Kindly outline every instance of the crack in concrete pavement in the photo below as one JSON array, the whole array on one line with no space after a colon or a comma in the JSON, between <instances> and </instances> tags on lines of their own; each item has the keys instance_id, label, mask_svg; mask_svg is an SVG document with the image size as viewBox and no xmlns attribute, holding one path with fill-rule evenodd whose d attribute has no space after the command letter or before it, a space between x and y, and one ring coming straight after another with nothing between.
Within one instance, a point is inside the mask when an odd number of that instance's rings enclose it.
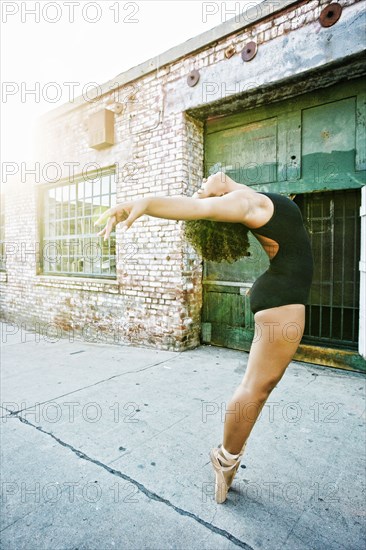
<instances>
[{"instance_id":1,"label":"crack in concrete pavement","mask_svg":"<svg viewBox=\"0 0 366 550\"><path fill-rule=\"evenodd\" d=\"M224 537L237 546L249 550L253 550L253 547L252 547L243 541L237 538L227 531L218 527L213 525L193 513L176 506L168 500L145 487L145 486L136 480L118 470L112 468L97 460L90 457L81 451L69 444L61 440L51 433L33 424L27 420L19 416L15 417L19 419L19 421L53 438L55 441L75 454L80 458L102 468L112 475L122 478L137 487L140 492L141 492L150 499L164 504L182 516L189 517L212 532Z\"/></svg>"},{"instance_id":2,"label":"crack in concrete pavement","mask_svg":"<svg viewBox=\"0 0 366 550\"><path fill-rule=\"evenodd\" d=\"M10 524L5 527L2 529L0 529L0 533L4 532L4 531L10 527L11 527L21 520L22 520L26 517L32 513L33 513L33 510L30 511L23 515L25 516L21 516Z\"/></svg>"},{"instance_id":3,"label":"crack in concrete pavement","mask_svg":"<svg viewBox=\"0 0 366 550\"><path fill-rule=\"evenodd\" d=\"M118 378L127 374L132 374L142 372L149 369L177 358L177 356L175 356L146 366L140 369L131 371L127 371L119 374L114 375L108 378L100 380L92 384L85 386L55 397L46 400L42 402L35 403L40 406L58 399L69 396L85 389L91 388L98 385L116 378ZM9 414L0 416L0 418L9 418L29 409L35 406L33 404L32 406L21 409L14 411L9 411L4 406L0 407L8 411Z\"/></svg>"},{"instance_id":4,"label":"crack in concrete pavement","mask_svg":"<svg viewBox=\"0 0 366 550\"><path fill-rule=\"evenodd\" d=\"M171 429L171 428L194 414L195 414L195 412L185 415L185 416L174 422L165 428L147 439L144 439L143 442L138 445L134 445L133 451L150 441L154 439L163 433ZM113 463L130 454L133 452L128 450L109 462L109 464L113 464ZM213 399L213 401L217 399L216 395ZM211 462L209 461L203 466L205 466ZM195 450L190 447L193 452Z\"/></svg>"}]
</instances>

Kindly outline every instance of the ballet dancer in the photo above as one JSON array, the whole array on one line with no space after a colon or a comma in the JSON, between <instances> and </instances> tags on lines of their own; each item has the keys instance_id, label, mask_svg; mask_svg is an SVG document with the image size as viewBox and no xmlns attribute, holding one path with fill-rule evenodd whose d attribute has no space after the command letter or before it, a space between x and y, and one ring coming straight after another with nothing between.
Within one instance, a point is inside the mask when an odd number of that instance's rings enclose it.
<instances>
[{"instance_id":1,"label":"ballet dancer","mask_svg":"<svg viewBox=\"0 0 366 550\"><path fill-rule=\"evenodd\" d=\"M122 223L122 230L126 231L136 219L143 215L186 222L186 235L204 259L233 261L246 255L248 246L247 232L250 231L259 242L269 257L269 267L254 283L249 291L250 307L254 316L255 334L249 353L247 367L243 378L226 407L223 442L209 452L215 475L215 499L217 503L224 503L240 464L249 436L258 417L271 392L281 379L296 351L303 335L305 320L305 307L309 295L313 273L313 258L310 242L299 207L289 198L277 193L259 192L243 184L239 184L221 171L202 181L201 187L193 196L159 197L150 196L120 203L106 210L94 224L106 226L97 234L106 240L116 224Z\"/></svg>"}]
</instances>

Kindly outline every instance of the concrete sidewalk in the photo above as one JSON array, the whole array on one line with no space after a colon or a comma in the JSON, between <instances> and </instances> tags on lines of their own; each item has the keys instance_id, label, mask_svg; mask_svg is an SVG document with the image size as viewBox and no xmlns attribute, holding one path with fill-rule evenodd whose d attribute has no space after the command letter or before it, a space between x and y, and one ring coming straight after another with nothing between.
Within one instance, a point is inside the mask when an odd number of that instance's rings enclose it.
<instances>
[{"instance_id":1,"label":"concrete sidewalk","mask_svg":"<svg viewBox=\"0 0 366 550\"><path fill-rule=\"evenodd\" d=\"M281 381L273 391L250 436L242 462L226 502L220 506L214 502L214 476L208 455L211 448L222 441L225 406L245 372L248 353L207 346L180 353L64 339L51 343L30 333L23 343L18 332L2 343L1 436L2 501L1 549L31 550L158 549L231 549L238 548L278 550L362 549L365 541L365 376L361 374L296 362L291 363Z\"/></svg>"}]
</instances>

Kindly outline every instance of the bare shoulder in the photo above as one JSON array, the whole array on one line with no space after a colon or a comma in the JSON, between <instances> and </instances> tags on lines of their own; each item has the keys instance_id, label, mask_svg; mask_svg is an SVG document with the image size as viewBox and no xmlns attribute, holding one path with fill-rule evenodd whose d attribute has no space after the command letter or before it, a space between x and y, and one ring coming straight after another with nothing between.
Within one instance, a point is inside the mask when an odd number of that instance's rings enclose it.
<instances>
[{"instance_id":1,"label":"bare shoulder","mask_svg":"<svg viewBox=\"0 0 366 550\"><path fill-rule=\"evenodd\" d=\"M241 190L239 189L228 193L221 197L214 197L203 199L206 203L207 209L207 219L214 221L241 223L245 224L252 216L253 200L252 195L245 190Z\"/></svg>"},{"instance_id":2,"label":"bare shoulder","mask_svg":"<svg viewBox=\"0 0 366 550\"><path fill-rule=\"evenodd\" d=\"M265 195L258 192L253 191L249 197L250 205L247 213L245 225L252 229L260 227L265 224L269 220L272 215L274 210L274 206L271 200Z\"/></svg>"}]
</instances>

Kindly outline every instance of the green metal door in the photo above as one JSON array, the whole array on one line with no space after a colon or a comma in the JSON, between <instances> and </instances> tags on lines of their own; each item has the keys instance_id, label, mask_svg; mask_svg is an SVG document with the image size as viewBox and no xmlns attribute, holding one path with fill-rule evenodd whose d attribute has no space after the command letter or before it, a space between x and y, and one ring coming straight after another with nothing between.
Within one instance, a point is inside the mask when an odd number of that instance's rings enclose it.
<instances>
[{"instance_id":1,"label":"green metal door","mask_svg":"<svg viewBox=\"0 0 366 550\"><path fill-rule=\"evenodd\" d=\"M208 119L205 126L205 176L212 166L219 163L224 171L237 182L252 186L254 190L274 192L294 196L302 211L305 223L312 232L312 240L316 253L317 268L308 308L308 323L303 341L320 346L342 346L353 351L357 344L358 308L359 293L358 282L359 234L359 207L360 189L366 182L365 135L365 122L366 78L322 90L227 117ZM202 326L202 342L249 351L254 332L254 320L249 307L249 298L246 293L257 277L266 270L269 264L268 258L256 239L250 234L250 255L232 264L204 262ZM323 224L329 234L319 240L314 229L317 223ZM318 205L323 204L323 221L316 222ZM343 246L344 239L352 240L353 247ZM332 242L333 252L328 256L328 242ZM341 246L342 261L335 250ZM332 296L325 301L325 288ZM351 285L353 290L352 299L348 291ZM345 204L347 211L340 211ZM323 293L319 299L320 287Z\"/></svg>"}]
</instances>

